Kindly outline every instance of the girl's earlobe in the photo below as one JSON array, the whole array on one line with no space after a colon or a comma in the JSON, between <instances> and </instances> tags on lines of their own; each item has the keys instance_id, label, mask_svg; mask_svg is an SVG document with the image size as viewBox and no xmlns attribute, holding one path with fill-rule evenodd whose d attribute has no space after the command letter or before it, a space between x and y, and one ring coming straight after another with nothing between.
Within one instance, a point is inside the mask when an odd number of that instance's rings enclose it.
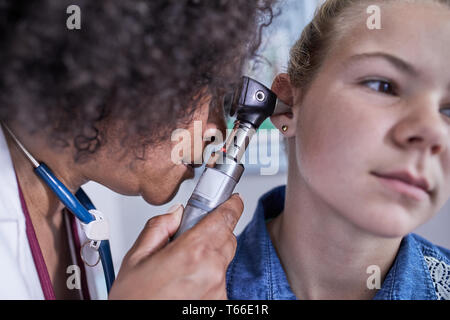
<instances>
[{"instance_id":1,"label":"girl's earlobe","mask_svg":"<svg viewBox=\"0 0 450 320\"><path fill-rule=\"evenodd\" d=\"M284 114L280 114L282 115L277 115L270 118L272 123L280 132L285 138L290 138L295 136L296 134L296 126L295 121L293 118L289 118Z\"/></svg>"},{"instance_id":2,"label":"girl's earlobe","mask_svg":"<svg viewBox=\"0 0 450 320\"><path fill-rule=\"evenodd\" d=\"M286 113L280 114L272 116L270 119L273 125L282 133L284 137L289 138L295 136L296 132L296 123L295 118L292 112L288 112Z\"/></svg>"}]
</instances>

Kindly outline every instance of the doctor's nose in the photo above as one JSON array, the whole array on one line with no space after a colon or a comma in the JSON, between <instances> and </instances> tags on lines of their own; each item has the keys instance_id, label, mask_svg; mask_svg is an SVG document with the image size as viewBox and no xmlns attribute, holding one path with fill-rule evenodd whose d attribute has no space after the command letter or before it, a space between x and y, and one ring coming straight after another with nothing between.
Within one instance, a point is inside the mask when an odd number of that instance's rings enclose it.
<instances>
[{"instance_id":1,"label":"doctor's nose","mask_svg":"<svg viewBox=\"0 0 450 320\"><path fill-rule=\"evenodd\" d=\"M429 101L427 102L417 103L413 106L411 106L411 111L394 127L394 140L401 148L408 149L417 149L423 152L429 151L432 156L443 152L448 148L449 140L449 124L444 117L446 116L439 112L439 104Z\"/></svg>"}]
</instances>

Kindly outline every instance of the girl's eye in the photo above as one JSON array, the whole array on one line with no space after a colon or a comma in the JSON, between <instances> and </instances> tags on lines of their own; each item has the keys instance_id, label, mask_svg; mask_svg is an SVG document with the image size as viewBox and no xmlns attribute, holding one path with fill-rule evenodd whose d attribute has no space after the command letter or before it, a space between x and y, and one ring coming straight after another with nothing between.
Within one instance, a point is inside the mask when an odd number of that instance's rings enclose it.
<instances>
[{"instance_id":1,"label":"girl's eye","mask_svg":"<svg viewBox=\"0 0 450 320\"><path fill-rule=\"evenodd\" d=\"M394 85L388 81L384 80L366 80L361 83L370 89L375 91L378 92L390 95L396 95L396 91Z\"/></svg>"},{"instance_id":2,"label":"girl's eye","mask_svg":"<svg viewBox=\"0 0 450 320\"><path fill-rule=\"evenodd\" d=\"M448 108L441 109L440 112L446 116L450 118L450 107L446 107Z\"/></svg>"}]
</instances>

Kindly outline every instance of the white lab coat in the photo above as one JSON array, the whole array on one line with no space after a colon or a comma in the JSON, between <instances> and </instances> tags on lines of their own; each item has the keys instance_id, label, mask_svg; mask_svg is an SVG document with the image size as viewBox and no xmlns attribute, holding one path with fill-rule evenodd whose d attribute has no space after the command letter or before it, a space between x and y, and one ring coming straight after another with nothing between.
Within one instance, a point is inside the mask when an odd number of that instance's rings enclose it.
<instances>
[{"instance_id":1,"label":"white lab coat","mask_svg":"<svg viewBox=\"0 0 450 320\"><path fill-rule=\"evenodd\" d=\"M25 220L21 205L15 173L5 138L2 130L0 127L0 299L44 299L43 293L36 268L34 262L26 233ZM90 295L92 299L98 298L97 287L96 283L99 278L99 272L103 278L100 264L93 268L87 268L87 278ZM85 235L81 231L80 224L77 225L82 244L86 240ZM71 250L73 256L73 244Z\"/></svg>"}]
</instances>

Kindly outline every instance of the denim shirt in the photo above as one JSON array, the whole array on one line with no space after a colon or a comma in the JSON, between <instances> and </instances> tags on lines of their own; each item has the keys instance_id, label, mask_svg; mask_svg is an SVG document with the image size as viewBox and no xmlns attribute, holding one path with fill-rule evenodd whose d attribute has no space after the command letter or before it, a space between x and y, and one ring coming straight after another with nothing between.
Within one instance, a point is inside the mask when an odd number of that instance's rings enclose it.
<instances>
[{"instance_id":1,"label":"denim shirt","mask_svg":"<svg viewBox=\"0 0 450 320\"><path fill-rule=\"evenodd\" d=\"M279 215L284 210L285 186L274 189L260 198L255 214L251 222L239 236L236 254L227 271L227 293L229 299L256 300L293 300L298 299L291 289L284 271L266 228L266 221ZM409 234L403 238L396 257L380 288L373 299L386 300L432 300L441 299L450 300L450 250L439 247L414 234Z\"/></svg>"}]
</instances>

